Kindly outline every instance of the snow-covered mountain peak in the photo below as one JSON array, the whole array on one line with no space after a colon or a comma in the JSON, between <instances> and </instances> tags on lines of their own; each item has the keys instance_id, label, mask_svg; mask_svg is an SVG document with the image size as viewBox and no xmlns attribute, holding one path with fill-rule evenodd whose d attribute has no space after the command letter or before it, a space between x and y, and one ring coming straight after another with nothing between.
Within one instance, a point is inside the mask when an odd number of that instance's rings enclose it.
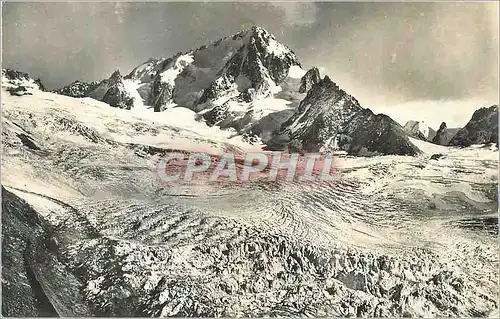
<instances>
[{"instance_id":1,"label":"snow-covered mountain peak","mask_svg":"<svg viewBox=\"0 0 500 319\"><path fill-rule=\"evenodd\" d=\"M197 112L207 109L235 98L242 100L250 100L266 98L280 91L280 84L289 77L299 78L304 74L300 64L294 52L285 45L277 41L276 37L264 28L258 26L254 26L248 29L240 31L234 35L225 37L184 53L180 52L171 57L157 58L151 58L133 69L130 73L123 77L119 73L115 73L107 80L106 84L113 82L123 82L128 96L133 97L135 105L160 111L176 106L184 106ZM100 94L93 94L88 96L102 100L105 94L104 90L98 90Z\"/></svg>"},{"instance_id":2,"label":"snow-covered mountain peak","mask_svg":"<svg viewBox=\"0 0 500 319\"><path fill-rule=\"evenodd\" d=\"M436 131L433 129L423 121L420 121L410 120L403 127L406 132L411 136L425 140L427 140L431 141L434 137L436 135Z\"/></svg>"},{"instance_id":3,"label":"snow-covered mountain peak","mask_svg":"<svg viewBox=\"0 0 500 319\"><path fill-rule=\"evenodd\" d=\"M179 53L170 58L156 59L151 59L135 68L125 79L129 79L137 83L137 91L147 105L153 106L156 112L176 105L183 106L198 111L213 107L213 102L217 100L223 103L242 94L253 99L265 98L277 90L277 86L289 76L290 66L297 66L300 70L300 63L292 50L277 41L275 36L263 28L256 26L210 43L184 53Z\"/></svg>"}]
</instances>

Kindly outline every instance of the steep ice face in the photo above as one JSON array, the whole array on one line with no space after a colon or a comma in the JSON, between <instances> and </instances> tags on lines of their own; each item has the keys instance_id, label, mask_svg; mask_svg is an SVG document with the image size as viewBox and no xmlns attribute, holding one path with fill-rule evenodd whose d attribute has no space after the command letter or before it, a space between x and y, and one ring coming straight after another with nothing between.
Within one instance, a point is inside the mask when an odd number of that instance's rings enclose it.
<instances>
[{"instance_id":1,"label":"steep ice face","mask_svg":"<svg viewBox=\"0 0 500 319\"><path fill-rule=\"evenodd\" d=\"M125 79L124 78L123 83L124 90L128 96L129 96L133 99L133 103L132 108L137 109L147 109L147 106L145 106L142 96L139 94L138 89L139 88L141 84L133 80L129 79Z\"/></svg>"},{"instance_id":2,"label":"steep ice face","mask_svg":"<svg viewBox=\"0 0 500 319\"><path fill-rule=\"evenodd\" d=\"M166 59L149 59L149 60L133 69L124 79L130 79L136 81L140 83L149 83L159 70L161 65Z\"/></svg>"},{"instance_id":3,"label":"steep ice face","mask_svg":"<svg viewBox=\"0 0 500 319\"><path fill-rule=\"evenodd\" d=\"M160 73L160 78L162 83L170 84L171 86L175 85L175 80L180 73L190 64L194 61L192 53L188 53L180 56L168 67Z\"/></svg>"}]
</instances>

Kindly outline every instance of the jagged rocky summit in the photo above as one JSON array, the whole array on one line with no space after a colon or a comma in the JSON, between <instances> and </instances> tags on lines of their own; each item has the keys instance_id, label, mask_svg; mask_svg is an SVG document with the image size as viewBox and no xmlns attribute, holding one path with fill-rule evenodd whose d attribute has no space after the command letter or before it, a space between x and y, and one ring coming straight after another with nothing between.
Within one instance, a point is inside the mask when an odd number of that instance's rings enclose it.
<instances>
[{"instance_id":1,"label":"jagged rocky summit","mask_svg":"<svg viewBox=\"0 0 500 319\"><path fill-rule=\"evenodd\" d=\"M344 150L353 155L360 155L364 156L386 154L415 155L419 153L418 148L408 140L407 134L400 125L387 116L382 114L376 115L369 109L364 109L355 98L344 91L327 76L313 84L306 97L300 104L296 112L285 122L281 126L280 130L268 145L268 149L288 149L292 151L307 151L307 152Z\"/></svg>"},{"instance_id":2,"label":"jagged rocky summit","mask_svg":"<svg viewBox=\"0 0 500 319\"><path fill-rule=\"evenodd\" d=\"M250 100L268 97L287 76L291 66L301 66L293 51L284 45L278 42L272 34L260 27L255 26L249 29L185 53L179 53L173 57L164 59L152 59L134 69L126 78L136 83L137 90L145 104L153 106L155 111L161 111L173 105L178 105L198 111L222 104L234 98L245 100Z\"/></svg>"},{"instance_id":3,"label":"jagged rocky summit","mask_svg":"<svg viewBox=\"0 0 500 319\"><path fill-rule=\"evenodd\" d=\"M309 70L306 73L301 79L301 84L299 90L300 93L306 93L311 89L313 85L321 81L321 77L318 68L314 67Z\"/></svg>"},{"instance_id":4,"label":"jagged rocky summit","mask_svg":"<svg viewBox=\"0 0 500 319\"><path fill-rule=\"evenodd\" d=\"M423 121L418 121L410 120L404 125L404 129L410 136L426 141L432 141L436 134L436 131L429 126Z\"/></svg>"},{"instance_id":5,"label":"jagged rocky summit","mask_svg":"<svg viewBox=\"0 0 500 319\"><path fill-rule=\"evenodd\" d=\"M287 121L282 124L280 130L276 136L270 143L271 148L280 148L284 147L294 151L317 151L324 148L328 148L341 127L349 118L362 109L357 100L342 90L327 75L321 80L312 86L307 95L301 102L296 111Z\"/></svg>"},{"instance_id":6,"label":"jagged rocky summit","mask_svg":"<svg viewBox=\"0 0 500 319\"><path fill-rule=\"evenodd\" d=\"M448 145L448 143L453 137L460 129L461 128L448 128L445 122L442 122L438 130L432 140L432 143L440 145Z\"/></svg>"},{"instance_id":7,"label":"jagged rocky summit","mask_svg":"<svg viewBox=\"0 0 500 319\"><path fill-rule=\"evenodd\" d=\"M126 87L124 79L119 70L116 70L109 78L101 81L95 81L90 83L79 81L77 80L69 85L54 91L56 93L77 98L90 97L108 104L111 106L126 109L130 109L134 106L135 98Z\"/></svg>"},{"instance_id":8,"label":"jagged rocky summit","mask_svg":"<svg viewBox=\"0 0 500 319\"><path fill-rule=\"evenodd\" d=\"M104 102L114 107L126 109L131 109L134 104L134 100L131 94L126 90L123 78L118 69L111 76L110 78L102 81L94 88L85 95Z\"/></svg>"},{"instance_id":9,"label":"jagged rocky summit","mask_svg":"<svg viewBox=\"0 0 500 319\"><path fill-rule=\"evenodd\" d=\"M481 108L475 111L470 121L466 125L466 126L458 131L448 143L448 145L455 146L469 146L473 144L481 144L494 143L498 146L498 105L493 105L487 108Z\"/></svg>"},{"instance_id":10,"label":"jagged rocky summit","mask_svg":"<svg viewBox=\"0 0 500 319\"><path fill-rule=\"evenodd\" d=\"M59 90L61 94L79 97L91 97L119 108L151 108L155 111L163 111L173 107L186 107L197 113L197 119L211 126L234 130L250 143L261 143L272 149L287 149L291 151L331 151L342 147L353 154L415 154L413 145L409 145L404 130L395 129L395 124L386 125L387 119L374 115L366 118L366 122L383 131L378 133L391 138L390 147L375 149L369 145L360 145L373 138L361 139L357 138L351 143L339 144L340 133L344 130L344 125L355 115L363 109L357 100L343 90L327 76L322 79L316 66L304 72L294 52L286 46L278 42L274 36L263 28L255 26L250 29L242 31L191 51L177 54L171 58L151 59L137 67L123 78L118 70L108 79L95 83L74 82L70 87Z\"/></svg>"}]
</instances>

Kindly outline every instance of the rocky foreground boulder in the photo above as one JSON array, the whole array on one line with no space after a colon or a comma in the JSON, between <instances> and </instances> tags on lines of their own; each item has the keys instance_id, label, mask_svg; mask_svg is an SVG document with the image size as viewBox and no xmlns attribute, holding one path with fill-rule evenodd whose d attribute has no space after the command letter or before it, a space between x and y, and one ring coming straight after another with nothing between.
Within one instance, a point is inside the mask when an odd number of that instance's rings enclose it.
<instances>
[{"instance_id":1,"label":"rocky foreground boulder","mask_svg":"<svg viewBox=\"0 0 500 319\"><path fill-rule=\"evenodd\" d=\"M57 257L59 246L57 238L54 234L54 227L36 212L30 205L13 193L7 190L2 185L2 316L9 317L77 317L90 315L86 302L82 300L79 283L64 265L59 262Z\"/></svg>"},{"instance_id":2,"label":"rocky foreground boulder","mask_svg":"<svg viewBox=\"0 0 500 319\"><path fill-rule=\"evenodd\" d=\"M492 105L492 106L475 111L471 119L464 128L460 129L454 137L449 141L448 145L455 146L469 146L473 144L479 144L494 143L498 145L498 105Z\"/></svg>"}]
</instances>

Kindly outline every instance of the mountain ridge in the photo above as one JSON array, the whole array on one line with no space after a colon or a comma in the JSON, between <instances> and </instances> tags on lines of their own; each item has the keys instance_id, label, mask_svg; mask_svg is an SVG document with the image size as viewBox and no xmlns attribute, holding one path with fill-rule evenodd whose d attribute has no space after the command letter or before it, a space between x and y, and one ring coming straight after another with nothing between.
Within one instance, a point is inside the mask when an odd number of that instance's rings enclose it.
<instances>
[{"instance_id":1,"label":"mountain ridge","mask_svg":"<svg viewBox=\"0 0 500 319\"><path fill-rule=\"evenodd\" d=\"M221 129L233 130L252 144L260 143L269 149L286 149L292 151L333 151L342 149L354 155L361 153L415 155L419 153L418 148L409 141L407 135L427 141L433 141L434 131L423 123L415 121L407 122L404 128L385 115L375 114L361 106L357 99L342 89L327 75L322 78L317 67L304 71L295 53L288 47L278 42L276 37L263 28L255 26L185 52L179 52L170 58L151 58L136 67L124 77L118 69L108 78L98 82L86 83L77 81L55 92L74 97L90 97L115 107L129 110L150 108L157 113L175 107L188 108L196 113L196 118L210 126L217 126ZM352 119L365 123L365 130L354 123ZM373 147L374 142L390 145L390 147ZM349 134L357 135L353 141ZM388 140L381 140L379 136L385 136ZM366 134L363 139L358 134Z\"/></svg>"}]
</instances>

